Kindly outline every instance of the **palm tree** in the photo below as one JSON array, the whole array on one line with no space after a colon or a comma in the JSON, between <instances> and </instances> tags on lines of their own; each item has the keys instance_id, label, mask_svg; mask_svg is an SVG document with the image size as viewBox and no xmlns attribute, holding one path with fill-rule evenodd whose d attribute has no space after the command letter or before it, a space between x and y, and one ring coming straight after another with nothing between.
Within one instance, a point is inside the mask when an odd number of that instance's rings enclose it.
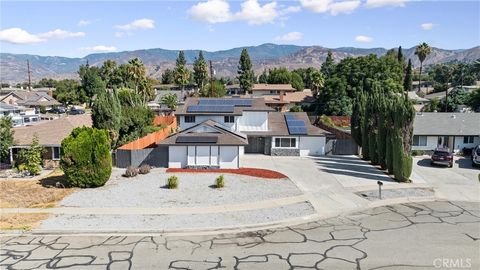
<instances>
[{"instance_id":1,"label":"palm tree","mask_svg":"<svg viewBox=\"0 0 480 270\"><path fill-rule=\"evenodd\" d=\"M172 93L169 93L162 97L160 101L160 104L162 104L168 107L171 111L172 112L176 109L178 101L177 97L178 96Z\"/></svg>"},{"instance_id":2,"label":"palm tree","mask_svg":"<svg viewBox=\"0 0 480 270\"><path fill-rule=\"evenodd\" d=\"M146 69L142 61L138 58L134 58L134 59L129 60L127 69L128 75L132 80L135 84L135 92L138 93L138 89L140 82L142 82L145 76L146 70Z\"/></svg>"},{"instance_id":3,"label":"palm tree","mask_svg":"<svg viewBox=\"0 0 480 270\"><path fill-rule=\"evenodd\" d=\"M416 47L415 52L415 56L416 54L420 62L420 66L419 83L418 91L420 91L421 83L421 77L423 65L423 62L426 58L432 51L431 47L428 44L424 42L422 43Z\"/></svg>"},{"instance_id":4,"label":"palm tree","mask_svg":"<svg viewBox=\"0 0 480 270\"><path fill-rule=\"evenodd\" d=\"M320 90L324 85L324 77L322 73L316 70L311 73L310 74L310 78L312 94L316 97L317 97L320 91Z\"/></svg>"}]
</instances>

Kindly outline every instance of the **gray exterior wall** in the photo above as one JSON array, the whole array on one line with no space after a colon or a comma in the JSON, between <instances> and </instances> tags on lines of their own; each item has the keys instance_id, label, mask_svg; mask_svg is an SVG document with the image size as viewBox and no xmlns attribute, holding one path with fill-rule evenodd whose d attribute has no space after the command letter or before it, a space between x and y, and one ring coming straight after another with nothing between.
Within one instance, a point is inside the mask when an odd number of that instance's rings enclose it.
<instances>
[{"instance_id":1,"label":"gray exterior wall","mask_svg":"<svg viewBox=\"0 0 480 270\"><path fill-rule=\"evenodd\" d=\"M300 156L300 150L298 149L277 148L272 148L271 151L271 155L274 156Z\"/></svg>"},{"instance_id":2,"label":"gray exterior wall","mask_svg":"<svg viewBox=\"0 0 480 270\"><path fill-rule=\"evenodd\" d=\"M147 164L154 167L168 167L168 147L162 146L163 147L149 148L137 150L125 150L119 149L116 151L115 160L116 167L123 168L130 166L137 167L144 164Z\"/></svg>"}]
</instances>

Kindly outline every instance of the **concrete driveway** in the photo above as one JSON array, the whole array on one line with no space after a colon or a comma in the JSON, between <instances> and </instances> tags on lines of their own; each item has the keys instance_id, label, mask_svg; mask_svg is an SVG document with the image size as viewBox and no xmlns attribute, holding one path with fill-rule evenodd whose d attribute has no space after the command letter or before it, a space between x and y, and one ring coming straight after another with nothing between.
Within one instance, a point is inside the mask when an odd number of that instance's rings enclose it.
<instances>
[{"instance_id":1,"label":"concrete driveway","mask_svg":"<svg viewBox=\"0 0 480 270\"><path fill-rule=\"evenodd\" d=\"M455 157L455 161L453 167L449 168L445 166L432 166L430 162L432 160L427 156L423 156L419 157L414 157L414 163L412 177L413 180L424 181L429 185L437 189L438 194L441 198L450 199L463 200L480 201L480 184L478 180L479 169L471 167L471 162L469 158Z\"/></svg>"}]
</instances>

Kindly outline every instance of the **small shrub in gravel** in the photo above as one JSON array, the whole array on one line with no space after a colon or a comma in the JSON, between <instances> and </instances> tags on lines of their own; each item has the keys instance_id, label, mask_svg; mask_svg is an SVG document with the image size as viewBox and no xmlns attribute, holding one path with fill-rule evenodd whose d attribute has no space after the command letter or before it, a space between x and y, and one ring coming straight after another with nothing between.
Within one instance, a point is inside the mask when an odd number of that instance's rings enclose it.
<instances>
[{"instance_id":1,"label":"small shrub in gravel","mask_svg":"<svg viewBox=\"0 0 480 270\"><path fill-rule=\"evenodd\" d=\"M167 181L167 187L170 189L176 189L178 186L178 177L173 175L174 176L170 176Z\"/></svg>"},{"instance_id":2,"label":"small shrub in gravel","mask_svg":"<svg viewBox=\"0 0 480 270\"><path fill-rule=\"evenodd\" d=\"M224 177L225 176L221 175L220 176L216 178L215 184L216 188L223 188L225 185L224 181Z\"/></svg>"},{"instance_id":3,"label":"small shrub in gravel","mask_svg":"<svg viewBox=\"0 0 480 270\"><path fill-rule=\"evenodd\" d=\"M150 172L151 168L151 166L147 164L143 164L145 165L140 166L138 170L139 173L142 174L148 174Z\"/></svg>"},{"instance_id":4,"label":"small shrub in gravel","mask_svg":"<svg viewBox=\"0 0 480 270\"><path fill-rule=\"evenodd\" d=\"M123 176L126 177L133 177L137 176L137 175L139 171L137 168L130 166L128 166Z\"/></svg>"}]
</instances>

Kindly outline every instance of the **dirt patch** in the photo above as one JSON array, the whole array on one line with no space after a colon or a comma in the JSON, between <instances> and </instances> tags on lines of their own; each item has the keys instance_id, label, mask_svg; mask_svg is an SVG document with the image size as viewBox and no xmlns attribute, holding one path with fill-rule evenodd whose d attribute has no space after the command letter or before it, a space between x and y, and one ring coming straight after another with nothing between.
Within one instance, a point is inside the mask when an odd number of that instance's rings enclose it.
<instances>
[{"instance_id":1,"label":"dirt patch","mask_svg":"<svg viewBox=\"0 0 480 270\"><path fill-rule=\"evenodd\" d=\"M253 168L226 169L191 169L173 168L169 168L165 171L168 173L228 173L244 175L262 178L273 179L281 179L288 178L287 176L281 173L275 171L263 169Z\"/></svg>"},{"instance_id":2,"label":"dirt patch","mask_svg":"<svg viewBox=\"0 0 480 270\"><path fill-rule=\"evenodd\" d=\"M13 213L5 213L0 216L0 230L30 230L36 227L39 223L41 221L48 218L49 214L45 213L25 213L21 214Z\"/></svg>"},{"instance_id":3,"label":"dirt patch","mask_svg":"<svg viewBox=\"0 0 480 270\"><path fill-rule=\"evenodd\" d=\"M56 203L76 190L72 188L64 188L67 184L63 172L59 171L55 171L41 180L0 180L0 208L45 208L54 207Z\"/></svg>"}]
</instances>

